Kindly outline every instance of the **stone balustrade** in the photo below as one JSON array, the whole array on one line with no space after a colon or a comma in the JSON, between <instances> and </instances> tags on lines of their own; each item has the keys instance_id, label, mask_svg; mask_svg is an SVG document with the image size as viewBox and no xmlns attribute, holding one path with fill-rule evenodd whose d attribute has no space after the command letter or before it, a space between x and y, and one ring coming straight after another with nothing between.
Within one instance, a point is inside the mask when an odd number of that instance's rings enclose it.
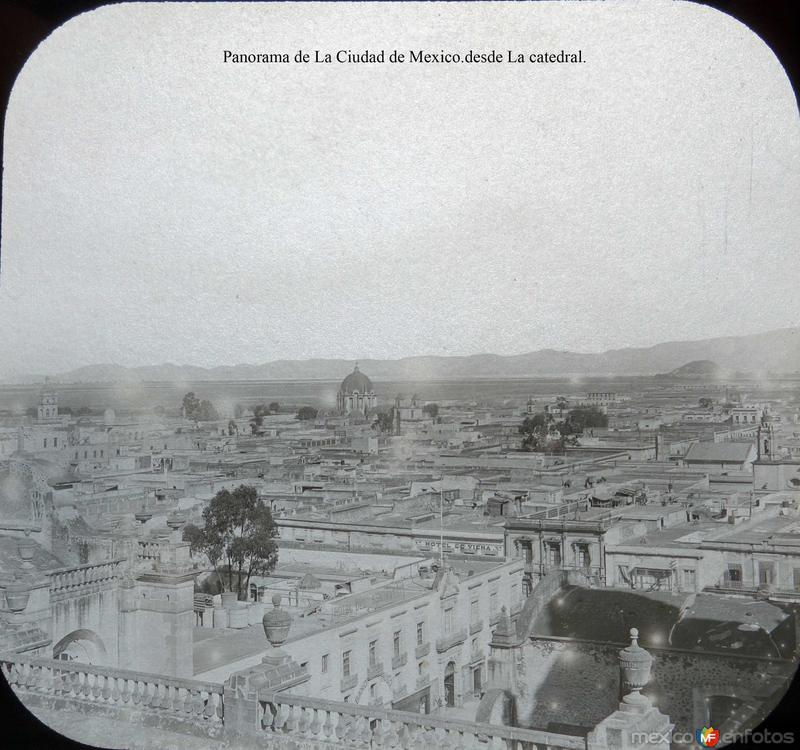
<instances>
[{"instance_id":1,"label":"stone balustrade","mask_svg":"<svg viewBox=\"0 0 800 750\"><path fill-rule=\"evenodd\" d=\"M24 703L78 708L82 713L129 717L131 713L150 714L158 725L185 729L188 723L210 735L221 732L224 717L222 685L118 669L43 658L25 658L15 655L0 656L0 671Z\"/></svg>"},{"instance_id":2,"label":"stone balustrade","mask_svg":"<svg viewBox=\"0 0 800 750\"><path fill-rule=\"evenodd\" d=\"M285 747L280 738L290 738L300 747L393 748L397 750L425 750L434 747L446 750L534 750L538 747L550 750L587 750L585 738L547 732L441 718L433 716L348 703L340 703L282 693L259 695L259 724L266 737L268 746Z\"/></svg>"},{"instance_id":3,"label":"stone balustrade","mask_svg":"<svg viewBox=\"0 0 800 750\"><path fill-rule=\"evenodd\" d=\"M108 585L121 577L124 558L96 563L92 563L66 568L57 569L47 573L51 597L65 594L70 595L78 593L83 589L95 588L99 585Z\"/></svg>"},{"instance_id":4,"label":"stone balustrade","mask_svg":"<svg viewBox=\"0 0 800 750\"><path fill-rule=\"evenodd\" d=\"M164 545L156 541L151 541L139 540L137 547L137 557L139 560L152 561L156 561L160 560Z\"/></svg>"}]
</instances>

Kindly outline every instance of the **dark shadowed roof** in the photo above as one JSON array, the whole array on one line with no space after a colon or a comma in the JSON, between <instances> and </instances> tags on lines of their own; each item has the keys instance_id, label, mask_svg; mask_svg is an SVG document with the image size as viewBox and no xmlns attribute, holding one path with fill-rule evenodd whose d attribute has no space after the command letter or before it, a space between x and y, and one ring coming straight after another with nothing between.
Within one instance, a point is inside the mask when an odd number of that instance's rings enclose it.
<instances>
[{"instance_id":1,"label":"dark shadowed roof","mask_svg":"<svg viewBox=\"0 0 800 750\"><path fill-rule=\"evenodd\" d=\"M780 606L772 603L712 594L689 595L654 592L649 593L615 589L593 589L578 587L565 587L553 597L535 621L531 630L532 635L553 636L618 643L625 643L630 627L639 628L641 646L721 652L762 657L791 654L795 644L790 615Z\"/></svg>"},{"instance_id":2,"label":"dark shadowed roof","mask_svg":"<svg viewBox=\"0 0 800 750\"><path fill-rule=\"evenodd\" d=\"M691 445L685 457L685 461L712 462L730 462L743 463L750 457L751 451L755 450L752 442L731 442L725 443L699 442Z\"/></svg>"}]
</instances>

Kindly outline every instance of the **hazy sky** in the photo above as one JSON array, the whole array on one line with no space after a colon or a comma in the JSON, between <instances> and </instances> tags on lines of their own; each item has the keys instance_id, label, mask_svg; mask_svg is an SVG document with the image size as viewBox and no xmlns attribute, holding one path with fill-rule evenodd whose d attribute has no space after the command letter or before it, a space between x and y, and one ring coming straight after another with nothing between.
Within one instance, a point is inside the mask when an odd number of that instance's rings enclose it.
<instances>
[{"instance_id":1,"label":"hazy sky","mask_svg":"<svg viewBox=\"0 0 800 750\"><path fill-rule=\"evenodd\" d=\"M30 58L15 86L6 118L0 316L0 373L58 372L93 362L227 364L307 357L398 357L415 354L517 353L543 347L590 350L753 332L799 324L800 220L800 132L794 95L780 64L762 41L735 20L708 8L684 3L583 3L518 4L123 5L107 7L72 20L49 37ZM293 53L308 50L550 51L583 49L582 65L239 65L223 63L223 51Z\"/></svg>"}]
</instances>

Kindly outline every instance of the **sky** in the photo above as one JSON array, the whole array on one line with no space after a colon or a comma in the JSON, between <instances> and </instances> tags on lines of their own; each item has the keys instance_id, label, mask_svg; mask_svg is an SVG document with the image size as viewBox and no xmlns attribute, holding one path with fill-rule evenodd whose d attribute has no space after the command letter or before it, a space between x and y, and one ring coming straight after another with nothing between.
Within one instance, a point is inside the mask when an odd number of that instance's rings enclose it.
<instances>
[{"instance_id":1,"label":"sky","mask_svg":"<svg viewBox=\"0 0 800 750\"><path fill-rule=\"evenodd\" d=\"M311 357L392 358L421 354L519 353L544 348L589 351L758 332L800 324L797 281L800 276L800 122L790 82L769 47L739 22L705 6L658 1L649 3L301 4L123 4L80 15L58 29L32 54L15 84L6 116L0 282L0 375L61 372L91 363L216 365ZM581 51L586 62L577 65L461 64L296 65L223 63L223 52L380 50Z\"/></svg>"}]
</instances>

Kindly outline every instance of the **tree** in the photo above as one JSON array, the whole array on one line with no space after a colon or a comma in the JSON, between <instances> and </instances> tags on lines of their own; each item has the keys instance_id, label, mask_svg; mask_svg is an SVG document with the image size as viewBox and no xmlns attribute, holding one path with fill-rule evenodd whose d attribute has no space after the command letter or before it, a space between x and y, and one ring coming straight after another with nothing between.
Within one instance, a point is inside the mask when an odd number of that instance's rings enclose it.
<instances>
[{"instance_id":1,"label":"tree","mask_svg":"<svg viewBox=\"0 0 800 750\"><path fill-rule=\"evenodd\" d=\"M380 412L380 411L375 414L375 420L373 424L381 433L389 433L393 432L394 426L394 418L392 412Z\"/></svg>"},{"instance_id":2,"label":"tree","mask_svg":"<svg viewBox=\"0 0 800 750\"><path fill-rule=\"evenodd\" d=\"M238 433L238 427L235 421L231 419L228 424L228 435L231 436Z\"/></svg>"},{"instance_id":3,"label":"tree","mask_svg":"<svg viewBox=\"0 0 800 750\"><path fill-rule=\"evenodd\" d=\"M303 421L310 421L316 419L318 413L316 409L312 407L308 406L304 406L299 409L297 414L296 419Z\"/></svg>"},{"instance_id":4,"label":"tree","mask_svg":"<svg viewBox=\"0 0 800 750\"><path fill-rule=\"evenodd\" d=\"M589 406L587 407L577 407L569 412L566 420L573 430L570 434L577 434L583 432L585 428L593 428L598 427L603 428L608 426L608 416L595 406Z\"/></svg>"},{"instance_id":5,"label":"tree","mask_svg":"<svg viewBox=\"0 0 800 750\"><path fill-rule=\"evenodd\" d=\"M703 409L709 409L713 406L714 400L708 397L701 397L698 402L700 407Z\"/></svg>"},{"instance_id":6,"label":"tree","mask_svg":"<svg viewBox=\"0 0 800 750\"><path fill-rule=\"evenodd\" d=\"M278 413L280 410L280 406L279 402L274 401L269 404L269 409L271 413Z\"/></svg>"},{"instance_id":7,"label":"tree","mask_svg":"<svg viewBox=\"0 0 800 750\"><path fill-rule=\"evenodd\" d=\"M183 397L182 404L182 410L185 418L197 421L211 421L219 419L219 415L213 404L208 400L199 400L194 392L189 392Z\"/></svg>"},{"instance_id":8,"label":"tree","mask_svg":"<svg viewBox=\"0 0 800 750\"><path fill-rule=\"evenodd\" d=\"M423 412L429 415L431 418L436 419L438 415L439 411L439 405L436 403L428 403L423 408Z\"/></svg>"},{"instance_id":9,"label":"tree","mask_svg":"<svg viewBox=\"0 0 800 750\"><path fill-rule=\"evenodd\" d=\"M196 396L194 392L189 392L184 395L182 402L182 408L184 416L191 419L200 407L200 401Z\"/></svg>"},{"instance_id":10,"label":"tree","mask_svg":"<svg viewBox=\"0 0 800 750\"><path fill-rule=\"evenodd\" d=\"M278 551L275 539L278 534L270 509L258 496L256 488L246 485L241 485L232 491L222 490L215 495L203 512L203 527L188 524L184 530L183 539L189 542L192 554L204 553L212 566L224 590L237 592L239 600L246 599L251 575L266 575L274 569L278 558Z\"/></svg>"}]
</instances>

